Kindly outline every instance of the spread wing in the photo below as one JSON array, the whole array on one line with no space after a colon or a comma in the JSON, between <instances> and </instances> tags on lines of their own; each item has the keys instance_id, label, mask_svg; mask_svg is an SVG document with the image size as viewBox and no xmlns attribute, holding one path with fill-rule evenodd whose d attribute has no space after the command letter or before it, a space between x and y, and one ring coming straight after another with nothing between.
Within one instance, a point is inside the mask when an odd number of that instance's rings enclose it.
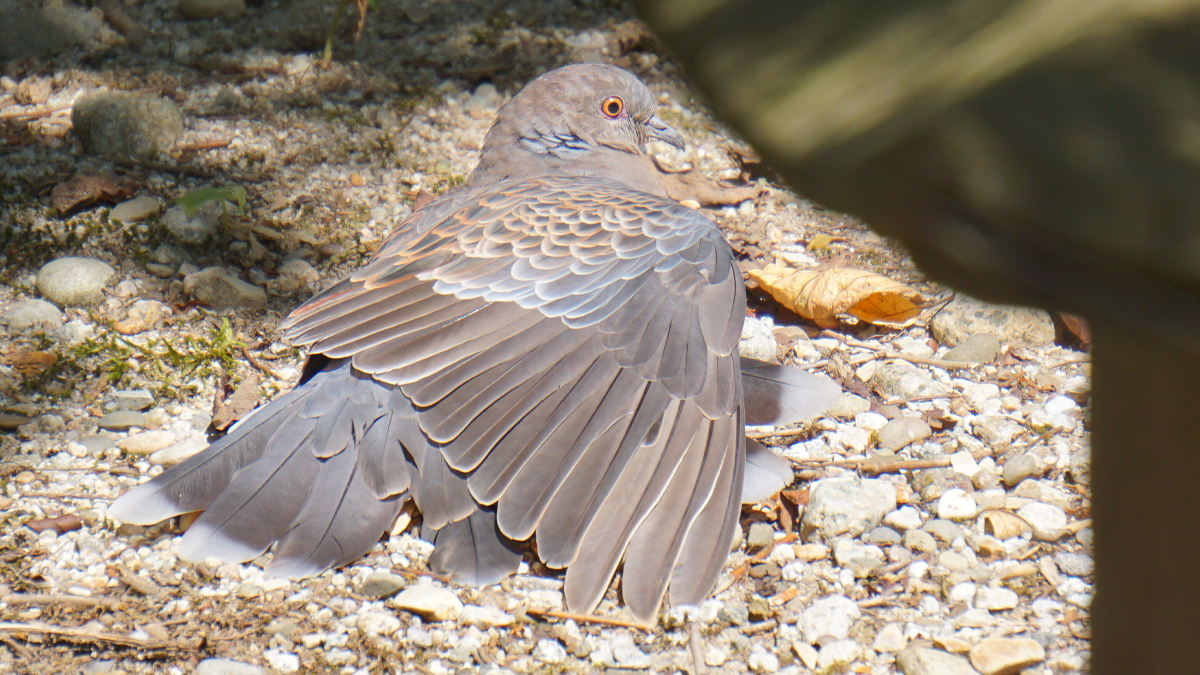
<instances>
[{"instance_id":1,"label":"spread wing","mask_svg":"<svg viewBox=\"0 0 1200 675\"><path fill-rule=\"evenodd\" d=\"M284 324L288 339L332 359L349 359L354 369L402 392L415 406L419 428L445 462L419 462L424 480L426 468L465 483L474 502L495 507L496 527L514 541L536 536L539 554L549 566L568 566L566 593L571 608L588 611L598 603L623 557L625 600L639 618L653 617L669 585L673 604L698 604L711 589L728 550L739 507L745 447L737 344L744 315L744 290L727 244L713 223L677 203L601 179L571 177L530 180L459 201L456 212L430 226L389 242L369 265L295 311ZM463 518L463 510L447 509L441 524Z\"/></svg>"}]
</instances>

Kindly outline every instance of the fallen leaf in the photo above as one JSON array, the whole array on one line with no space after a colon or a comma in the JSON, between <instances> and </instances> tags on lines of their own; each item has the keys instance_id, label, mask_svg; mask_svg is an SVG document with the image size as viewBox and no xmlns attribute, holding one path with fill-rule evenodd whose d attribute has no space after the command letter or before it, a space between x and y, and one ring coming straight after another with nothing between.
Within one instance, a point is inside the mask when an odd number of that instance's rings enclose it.
<instances>
[{"instance_id":1,"label":"fallen leaf","mask_svg":"<svg viewBox=\"0 0 1200 675\"><path fill-rule=\"evenodd\" d=\"M137 184L127 179L121 179L106 173L88 172L80 172L63 182L55 186L51 192L51 203L61 214L67 214L77 209L94 205L102 201L115 203L130 197L137 188Z\"/></svg>"},{"instance_id":2,"label":"fallen leaf","mask_svg":"<svg viewBox=\"0 0 1200 675\"><path fill-rule=\"evenodd\" d=\"M703 206L720 206L737 204L757 197L762 190L754 185L743 185L733 186L720 184L709 181L691 170L683 171L671 171L665 170L657 164L660 182L670 198L680 202L691 200Z\"/></svg>"},{"instance_id":3,"label":"fallen leaf","mask_svg":"<svg viewBox=\"0 0 1200 675\"><path fill-rule=\"evenodd\" d=\"M258 406L259 398L259 379L257 375L251 373L241 382L232 395L216 404L212 423L215 428L222 431Z\"/></svg>"},{"instance_id":4,"label":"fallen leaf","mask_svg":"<svg viewBox=\"0 0 1200 675\"><path fill-rule=\"evenodd\" d=\"M980 515L983 525L984 533L993 536L1002 541L1032 530L1031 525L1023 518L1011 512L998 509L990 509L985 511Z\"/></svg>"},{"instance_id":5,"label":"fallen leaf","mask_svg":"<svg viewBox=\"0 0 1200 675\"><path fill-rule=\"evenodd\" d=\"M57 360L57 356L49 352L35 351L24 351L12 350L3 355L4 362L12 367L22 376L29 377L38 375L52 367Z\"/></svg>"},{"instance_id":6,"label":"fallen leaf","mask_svg":"<svg viewBox=\"0 0 1200 675\"><path fill-rule=\"evenodd\" d=\"M81 528L83 524L82 520L78 516L71 514L58 515L60 516L41 519L25 523L25 526L37 533L52 530L61 535Z\"/></svg>"},{"instance_id":7,"label":"fallen leaf","mask_svg":"<svg viewBox=\"0 0 1200 675\"><path fill-rule=\"evenodd\" d=\"M786 308L790 309L826 328L832 328L838 325L837 315L848 314L868 323L892 327L905 327L913 324L918 318L924 299L919 292L884 276L863 270L843 267L820 269L791 269L771 263L760 271L750 271L749 276Z\"/></svg>"},{"instance_id":8,"label":"fallen leaf","mask_svg":"<svg viewBox=\"0 0 1200 675\"><path fill-rule=\"evenodd\" d=\"M828 248L835 238L832 236L824 233L820 233L812 237L807 246L807 250L812 251Z\"/></svg>"},{"instance_id":9,"label":"fallen leaf","mask_svg":"<svg viewBox=\"0 0 1200 675\"><path fill-rule=\"evenodd\" d=\"M1067 330L1076 336L1084 346L1092 343L1092 336L1089 323L1085 319L1077 315L1066 313L1060 313L1060 316Z\"/></svg>"}]
</instances>

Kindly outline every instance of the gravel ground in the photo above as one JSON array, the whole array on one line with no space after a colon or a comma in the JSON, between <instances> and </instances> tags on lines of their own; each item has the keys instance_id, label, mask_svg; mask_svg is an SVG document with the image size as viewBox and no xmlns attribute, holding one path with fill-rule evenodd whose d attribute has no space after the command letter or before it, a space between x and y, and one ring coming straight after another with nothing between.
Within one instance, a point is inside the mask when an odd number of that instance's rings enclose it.
<instances>
[{"instance_id":1,"label":"gravel ground","mask_svg":"<svg viewBox=\"0 0 1200 675\"><path fill-rule=\"evenodd\" d=\"M328 69L317 63L334 4L269 1L238 15L239 2L134 2L73 14L83 44L62 52L7 60L0 95L0 406L0 673L493 672L661 672L1058 673L1087 671L1091 588L1086 354L1055 342L1054 325L1045 313L980 307L960 299L927 310L918 324L897 332L849 322L825 332L752 289L746 345L841 380L848 392L833 412L798 429L751 431L795 463L798 480L774 500L744 508L743 535L711 600L696 608L669 608L652 628L634 625L613 589L592 618L563 615L560 574L535 564L497 586L473 589L440 582L426 568L431 546L413 537L409 513L367 557L346 569L301 582L264 578L260 564L187 564L175 559L178 521L144 529L112 522L104 513L115 496L199 447L238 410L291 386L302 355L279 341L275 326L293 307L363 263L418 201L456 185L468 173L497 107L540 71L575 61L607 61L632 69L660 96L663 117L687 138L686 152L654 146L662 166L716 182L751 180L753 199L717 186L694 198L732 240L746 270L768 263L838 263L877 271L936 298L950 295L921 277L903 251L851 219L821 210L776 184L687 91L683 78L619 4L602 2L407 2L372 13L356 43L351 9ZM72 128L71 105L102 88L161 96L182 110L185 126L166 153L121 163L86 154ZM173 202L206 186L245 189L245 211L213 202L189 219ZM981 331L1000 338L981 357L947 349ZM46 263L68 255L104 262L59 264L80 278L63 283ZM20 25L0 18L0 43L13 44ZM215 7L229 15L191 22L182 17Z\"/></svg>"}]
</instances>

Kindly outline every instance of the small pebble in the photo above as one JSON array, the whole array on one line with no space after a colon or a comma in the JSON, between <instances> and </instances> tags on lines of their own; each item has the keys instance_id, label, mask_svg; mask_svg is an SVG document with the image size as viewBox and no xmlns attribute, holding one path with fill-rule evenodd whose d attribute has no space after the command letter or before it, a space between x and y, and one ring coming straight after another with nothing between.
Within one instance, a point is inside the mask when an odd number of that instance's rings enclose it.
<instances>
[{"instance_id":1,"label":"small pebble","mask_svg":"<svg viewBox=\"0 0 1200 675\"><path fill-rule=\"evenodd\" d=\"M95 422L100 428L112 431L123 431L133 427L145 427L145 419L142 413L136 411L126 410L117 410L106 414Z\"/></svg>"},{"instance_id":2,"label":"small pebble","mask_svg":"<svg viewBox=\"0 0 1200 675\"><path fill-rule=\"evenodd\" d=\"M115 269L100 260L78 257L64 257L46 264L38 271L36 284L40 293L51 301L60 306L84 306L98 304L104 297L103 289L115 274Z\"/></svg>"},{"instance_id":3,"label":"small pebble","mask_svg":"<svg viewBox=\"0 0 1200 675\"><path fill-rule=\"evenodd\" d=\"M1044 660L1046 656L1045 650L1041 644L1035 640L1027 638L986 638L974 646L970 651L970 662L981 675L1013 675Z\"/></svg>"}]
</instances>

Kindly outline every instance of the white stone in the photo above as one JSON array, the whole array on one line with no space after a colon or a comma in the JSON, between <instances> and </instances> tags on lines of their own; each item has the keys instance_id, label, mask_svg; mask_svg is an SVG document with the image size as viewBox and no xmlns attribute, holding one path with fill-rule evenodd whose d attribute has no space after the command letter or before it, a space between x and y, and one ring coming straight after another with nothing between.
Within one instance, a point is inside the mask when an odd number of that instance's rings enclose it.
<instances>
[{"instance_id":1,"label":"white stone","mask_svg":"<svg viewBox=\"0 0 1200 675\"><path fill-rule=\"evenodd\" d=\"M861 612L856 603L843 595L833 595L814 602L802 612L798 626L807 644L815 644L819 638L827 635L839 640L847 638L851 624L861 616Z\"/></svg>"},{"instance_id":2,"label":"white stone","mask_svg":"<svg viewBox=\"0 0 1200 675\"><path fill-rule=\"evenodd\" d=\"M544 663L555 664L563 663L567 657L567 653L565 649L557 640L549 639L543 639L538 641L533 651L533 658Z\"/></svg>"},{"instance_id":3,"label":"white stone","mask_svg":"<svg viewBox=\"0 0 1200 675\"><path fill-rule=\"evenodd\" d=\"M972 477L978 473L981 467L975 460L971 453L964 450L955 453L950 456L951 468L956 472L969 477Z\"/></svg>"},{"instance_id":4,"label":"white stone","mask_svg":"<svg viewBox=\"0 0 1200 675\"><path fill-rule=\"evenodd\" d=\"M513 616L495 607L489 606L465 605L461 610L460 618L464 625L474 625L486 628L511 625L514 620Z\"/></svg>"},{"instance_id":5,"label":"white stone","mask_svg":"<svg viewBox=\"0 0 1200 675\"><path fill-rule=\"evenodd\" d=\"M865 429L876 431L880 429L888 423L888 419L881 414L870 412L864 412L855 416L855 426Z\"/></svg>"},{"instance_id":6,"label":"white stone","mask_svg":"<svg viewBox=\"0 0 1200 675\"><path fill-rule=\"evenodd\" d=\"M920 511L911 506L903 506L885 515L883 519L883 523L897 530L903 531L911 529L919 528L923 522Z\"/></svg>"},{"instance_id":7,"label":"white stone","mask_svg":"<svg viewBox=\"0 0 1200 675\"><path fill-rule=\"evenodd\" d=\"M268 649L263 652L264 658L271 669L280 673L294 673L299 671L300 667L300 661L298 656L293 653L277 649Z\"/></svg>"},{"instance_id":8,"label":"white stone","mask_svg":"<svg viewBox=\"0 0 1200 675\"><path fill-rule=\"evenodd\" d=\"M880 653L895 653L903 650L907 645L907 639L901 626L897 623L887 623L878 632L872 646L874 650Z\"/></svg>"},{"instance_id":9,"label":"white stone","mask_svg":"<svg viewBox=\"0 0 1200 675\"><path fill-rule=\"evenodd\" d=\"M946 491L939 500L937 506L938 518L950 520L962 520L974 518L979 512L978 505L973 497L960 488L953 488Z\"/></svg>"},{"instance_id":10,"label":"white stone","mask_svg":"<svg viewBox=\"0 0 1200 675\"><path fill-rule=\"evenodd\" d=\"M974 597L974 608L992 611L1005 610L1015 608L1019 603L1019 596L1013 591L1006 588L993 588L984 586L978 589Z\"/></svg>"},{"instance_id":11,"label":"white stone","mask_svg":"<svg viewBox=\"0 0 1200 675\"><path fill-rule=\"evenodd\" d=\"M747 659L747 665L754 673L774 673L778 671L780 666L778 657L766 650L760 645L756 644L752 649Z\"/></svg>"},{"instance_id":12,"label":"white stone","mask_svg":"<svg viewBox=\"0 0 1200 675\"><path fill-rule=\"evenodd\" d=\"M379 612L364 612L358 615L357 628L367 635L375 635L392 636L401 629L401 623L397 617L389 613Z\"/></svg>"},{"instance_id":13,"label":"white stone","mask_svg":"<svg viewBox=\"0 0 1200 675\"><path fill-rule=\"evenodd\" d=\"M861 649L855 640L846 639L830 643L821 648L818 655L817 664L819 671L829 671L837 664L851 664L861 656Z\"/></svg>"},{"instance_id":14,"label":"white stone","mask_svg":"<svg viewBox=\"0 0 1200 675\"><path fill-rule=\"evenodd\" d=\"M389 600L388 604L396 608L412 612L429 621L438 621L455 620L461 615L463 604L456 595L447 589L426 584L409 587Z\"/></svg>"}]
</instances>

